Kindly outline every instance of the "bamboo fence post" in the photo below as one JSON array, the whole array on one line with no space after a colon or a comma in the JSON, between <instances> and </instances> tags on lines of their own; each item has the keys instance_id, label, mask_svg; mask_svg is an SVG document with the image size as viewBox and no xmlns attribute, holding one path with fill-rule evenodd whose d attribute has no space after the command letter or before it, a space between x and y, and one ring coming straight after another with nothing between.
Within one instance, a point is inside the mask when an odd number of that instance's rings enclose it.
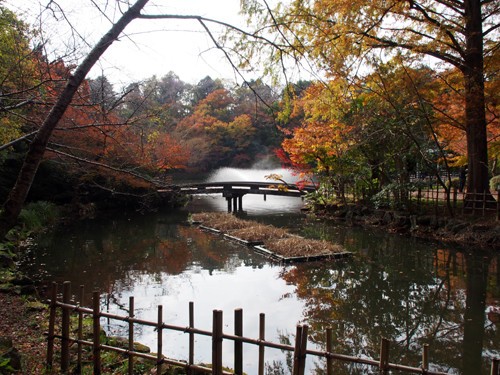
<instances>
[{"instance_id":1,"label":"bamboo fence post","mask_svg":"<svg viewBox=\"0 0 500 375\"><path fill-rule=\"evenodd\" d=\"M497 214L496 217L497 221L500 220L500 190L497 190L497 197L496 214Z\"/></svg>"},{"instance_id":2,"label":"bamboo fence post","mask_svg":"<svg viewBox=\"0 0 500 375\"><path fill-rule=\"evenodd\" d=\"M418 187L417 196L417 210L420 211L421 211L421 205L422 195L422 191L421 187Z\"/></svg>"},{"instance_id":3,"label":"bamboo fence post","mask_svg":"<svg viewBox=\"0 0 500 375\"><path fill-rule=\"evenodd\" d=\"M265 351L265 347L261 342L259 345L258 371L258 375L264 375L264 363ZM259 318L259 340L264 341L265 339L265 315L264 313L260 313Z\"/></svg>"},{"instance_id":4,"label":"bamboo fence post","mask_svg":"<svg viewBox=\"0 0 500 375\"><path fill-rule=\"evenodd\" d=\"M221 310L213 310L213 321L212 344L212 375L222 375L222 352L223 330L223 318Z\"/></svg>"},{"instance_id":5,"label":"bamboo fence post","mask_svg":"<svg viewBox=\"0 0 500 375\"><path fill-rule=\"evenodd\" d=\"M237 375L243 375L243 342L241 341L235 340L234 345L234 373ZM234 314L235 324L234 328L234 332L235 336L242 337L243 335L243 311L240 307L239 309L235 309Z\"/></svg>"},{"instance_id":6,"label":"bamboo fence post","mask_svg":"<svg viewBox=\"0 0 500 375\"><path fill-rule=\"evenodd\" d=\"M53 282L51 289L50 306L48 334L47 343L47 349L46 368L51 369L53 364L54 342L54 331L56 310L57 294L57 289L58 287L56 282Z\"/></svg>"},{"instance_id":7,"label":"bamboo fence post","mask_svg":"<svg viewBox=\"0 0 500 375\"><path fill-rule=\"evenodd\" d=\"M162 374L162 364L163 360L162 356L162 352L163 330L163 306L159 304L158 308L158 312L157 333L157 366L156 364L157 370L156 374Z\"/></svg>"},{"instance_id":8,"label":"bamboo fence post","mask_svg":"<svg viewBox=\"0 0 500 375\"><path fill-rule=\"evenodd\" d=\"M93 294L93 357L94 375L101 375L101 370L100 335L100 296L98 291L94 291Z\"/></svg>"},{"instance_id":9,"label":"bamboo fence post","mask_svg":"<svg viewBox=\"0 0 500 375\"><path fill-rule=\"evenodd\" d=\"M473 209L472 211L474 217L476 213L477 203L477 194L478 196L476 189L474 189L473 196Z\"/></svg>"},{"instance_id":10,"label":"bamboo fence post","mask_svg":"<svg viewBox=\"0 0 500 375\"><path fill-rule=\"evenodd\" d=\"M82 370L82 350L83 346L81 341L83 340L83 312L79 310L78 315L78 334L77 357L77 365L76 372L77 374L81 374ZM84 286L80 284L79 306L82 307L84 306Z\"/></svg>"},{"instance_id":11,"label":"bamboo fence post","mask_svg":"<svg viewBox=\"0 0 500 375\"><path fill-rule=\"evenodd\" d=\"M424 344L423 346L422 355L422 369L425 371L427 371L429 367L429 363L428 352L429 346L428 344Z\"/></svg>"},{"instance_id":12,"label":"bamboo fence post","mask_svg":"<svg viewBox=\"0 0 500 375\"><path fill-rule=\"evenodd\" d=\"M486 189L483 193L482 206L482 216L485 216L486 208L486 198L487 194L486 193Z\"/></svg>"},{"instance_id":13,"label":"bamboo fence post","mask_svg":"<svg viewBox=\"0 0 500 375\"><path fill-rule=\"evenodd\" d=\"M302 326L298 325L297 325L296 329L295 344L293 355L293 368L292 375L298 375L298 359L300 347L302 332Z\"/></svg>"},{"instance_id":14,"label":"bamboo fence post","mask_svg":"<svg viewBox=\"0 0 500 375\"><path fill-rule=\"evenodd\" d=\"M304 375L305 369L306 352L307 342L307 338L308 326L306 325L300 326L302 325L297 325L296 332L294 354L293 372L292 375Z\"/></svg>"},{"instance_id":15,"label":"bamboo fence post","mask_svg":"<svg viewBox=\"0 0 500 375\"><path fill-rule=\"evenodd\" d=\"M69 349L70 316L70 312L67 307L62 308L61 332L62 330L61 353L61 373L67 373L69 369L69 364L70 360ZM63 293L62 302L69 305L71 296L71 284L68 280L63 283Z\"/></svg>"},{"instance_id":16,"label":"bamboo fence post","mask_svg":"<svg viewBox=\"0 0 500 375\"><path fill-rule=\"evenodd\" d=\"M132 319L134 318L135 311L134 301L134 297L130 295L129 300L129 336L128 351L129 349L128 358L128 373L129 375L133 375L134 369L134 361L133 354L131 353L134 349L134 323Z\"/></svg>"},{"instance_id":17,"label":"bamboo fence post","mask_svg":"<svg viewBox=\"0 0 500 375\"><path fill-rule=\"evenodd\" d=\"M193 366L194 362L194 333L190 331L189 334L189 347L188 364ZM192 302L189 302L189 328L194 328L194 302L190 301ZM192 374L193 372L191 368L189 366L188 370L188 374Z\"/></svg>"},{"instance_id":18,"label":"bamboo fence post","mask_svg":"<svg viewBox=\"0 0 500 375\"><path fill-rule=\"evenodd\" d=\"M299 362L298 375L304 375L305 373L306 356L307 354L306 350L307 350L308 329L308 325L303 325L302 328L302 333L300 345L300 349L298 355Z\"/></svg>"},{"instance_id":19,"label":"bamboo fence post","mask_svg":"<svg viewBox=\"0 0 500 375\"><path fill-rule=\"evenodd\" d=\"M455 213L456 213L458 196L458 191L456 187L453 187L453 208Z\"/></svg>"},{"instance_id":20,"label":"bamboo fence post","mask_svg":"<svg viewBox=\"0 0 500 375\"><path fill-rule=\"evenodd\" d=\"M463 216L465 212L466 197L466 193L463 193L462 191L462 208L461 210Z\"/></svg>"},{"instance_id":21,"label":"bamboo fence post","mask_svg":"<svg viewBox=\"0 0 500 375\"><path fill-rule=\"evenodd\" d=\"M436 192L434 204L435 210L435 215L438 216L439 208L439 185L437 185L436 188Z\"/></svg>"},{"instance_id":22,"label":"bamboo fence post","mask_svg":"<svg viewBox=\"0 0 500 375\"><path fill-rule=\"evenodd\" d=\"M327 328L326 333L326 349L327 353L332 353L333 347L332 343L333 339L333 329L331 328ZM329 356L328 355L326 359L327 367L327 375L333 375L333 359Z\"/></svg>"},{"instance_id":23,"label":"bamboo fence post","mask_svg":"<svg viewBox=\"0 0 500 375\"><path fill-rule=\"evenodd\" d=\"M490 375L499 375L500 373L500 358L493 358L492 362L491 367Z\"/></svg>"},{"instance_id":24,"label":"bamboo fence post","mask_svg":"<svg viewBox=\"0 0 500 375\"><path fill-rule=\"evenodd\" d=\"M384 375L387 374L388 367L389 361L389 340L385 338L382 338L381 343L380 352L379 373Z\"/></svg>"}]
</instances>

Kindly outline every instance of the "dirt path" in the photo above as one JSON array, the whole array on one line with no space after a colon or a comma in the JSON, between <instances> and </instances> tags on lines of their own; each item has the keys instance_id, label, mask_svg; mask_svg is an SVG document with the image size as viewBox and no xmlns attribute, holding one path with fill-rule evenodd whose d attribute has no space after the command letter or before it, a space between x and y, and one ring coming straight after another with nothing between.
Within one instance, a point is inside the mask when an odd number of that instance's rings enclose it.
<instances>
[{"instance_id":1,"label":"dirt path","mask_svg":"<svg viewBox=\"0 0 500 375\"><path fill-rule=\"evenodd\" d=\"M31 304L25 297L0 292L0 336L12 338L14 347L21 354L22 366L22 371L17 374L29 375L30 374L43 374L46 351L46 337L44 334L44 328L47 323L46 313L41 308L39 302Z\"/></svg>"}]
</instances>

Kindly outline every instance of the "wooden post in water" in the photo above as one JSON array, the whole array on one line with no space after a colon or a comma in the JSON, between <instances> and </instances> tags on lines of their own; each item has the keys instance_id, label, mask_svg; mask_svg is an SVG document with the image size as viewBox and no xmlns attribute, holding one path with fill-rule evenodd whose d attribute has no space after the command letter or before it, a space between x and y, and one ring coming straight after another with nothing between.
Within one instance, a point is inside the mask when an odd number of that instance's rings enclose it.
<instances>
[{"instance_id":1,"label":"wooden post in water","mask_svg":"<svg viewBox=\"0 0 500 375\"><path fill-rule=\"evenodd\" d=\"M47 349L46 368L51 369L53 365L54 341L54 335L56 310L57 294L57 283L53 281L51 289L50 306L48 334L47 343Z\"/></svg>"},{"instance_id":2,"label":"wooden post in water","mask_svg":"<svg viewBox=\"0 0 500 375\"><path fill-rule=\"evenodd\" d=\"M69 348L70 340L69 342L70 322L70 312L68 308L64 306L62 309L61 332L62 330L61 353L61 373L67 373L69 369L70 356L69 352ZM71 296L71 284L68 280L63 283L63 293L62 302L69 305Z\"/></svg>"},{"instance_id":3,"label":"wooden post in water","mask_svg":"<svg viewBox=\"0 0 500 375\"><path fill-rule=\"evenodd\" d=\"M134 349L134 323L132 320L134 317L135 312L134 311L135 308L134 303L134 297L130 295L129 300L129 334L128 351L129 349L128 358L128 373L129 375L133 375L134 371L134 359L132 353L131 353Z\"/></svg>"},{"instance_id":4,"label":"wooden post in water","mask_svg":"<svg viewBox=\"0 0 500 375\"><path fill-rule=\"evenodd\" d=\"M223 375L222 366L222 352L223 330L223 315L221 310L213 310L213 321L212 344L212 375Z\"/></svg>"},{"instance_id":5,"label":"wooden post in water","mask_svg":"<svg viewBox=\"0 0 500 375\"><path fill-rule=\"evenodd\" d=\"M159 304L158 309L157 334L157 370L156 374L162 374L162 367L163 357L162 352L163 330L163 322L162 318L163 312L163 306Z\"/></svg>"},{"instance_id":6,"label":"wooden post in water","mask_svg":"<svg viewBox=\"0 0 500 375\"><path fill-rule=\"evenodd\" d=\"M78 316L78 334L77 357L77 367L75 372L80 375L82 371L82 352L83 346L81 342L83 339L83 312L79 311ZM82 307L84 306L84 287L85 286L81 285L80 286L79 306Z\"/></svg>"},{"instance_id":7,"label":"wooden post in water","mask_svg":"<svg viewBox=\"0 0 500 375\"><path fill-rule=\"evenodd\" d=\"M243 342L235 340L234 345L234 373L237 375L243 375ZM243 311L240 307L239 309L235 309L234 314L235 323L234 330L234 335L239 337L243 337Z\"/></svg>"},{"instance_id":8,"label":"wooden post in water","mask_svg":"<svg viewBox=\"0 0 500 375\"><path fill-rule=\"evenodd\" d=\"M263 344L259 344L259 348L258 367L258 375L264 375L264 363L265 347ZM264 313L260 313L259 318L259 340L264 341L265 339L265 315Z\"/></svg>"},{"instance_id":9,"label":"wooden post in water","mask_svg":"<svg viewBox=\"0 0 500 375\"><path fill-rule=\"evenodd\" d=\"M101 363L100 350L101 352L100 343L100 296L98 291L94 291L93 294L93 364L94 368L93 371L94 375L101 375Z\"/></svg>"}]
</instances>

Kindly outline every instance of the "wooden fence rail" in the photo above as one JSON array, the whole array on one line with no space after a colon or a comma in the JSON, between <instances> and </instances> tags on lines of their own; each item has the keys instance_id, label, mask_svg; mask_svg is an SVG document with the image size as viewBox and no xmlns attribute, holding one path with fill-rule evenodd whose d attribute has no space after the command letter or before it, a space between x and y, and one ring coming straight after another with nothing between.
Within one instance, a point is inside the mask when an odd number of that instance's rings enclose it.
<instances>
[{"instance_id":1,"label":"wooden fence rail","mask_svg":"<svg viewBox=\"0 0 500 375\"><path fill-rule=\"evenodd\" d=\"M412 208L419 212L424 210L431 211L436 215L443 214L449 214L449 209L451 209L455 215L482 215L482 216L495 214L496 220L500 221L500 191L488 191L480 192L460 191L455 187L447 189L437 185L422 187L412 190L408 190L405 201L412 204ZM360 191L356 190L353 186L346 186L344 198L347 202L356 203L366 200L367 194L364 190ZM386 200L389 204L393 204L398 201L389 190L386 195ZM403 201L400 196L399 201ZM340 200L342 198L337 195Z\"/></svg>"},{"instance_id":2,"label":"wooden fence rail","mask_svg":"<svg viewBox=\"0 0 500 375\"><path fill-rule=\"evenodd\" d=\"M428 347L424 346L422 356L422 366L418 368L389 362L389 340L381 339L380 360L367 359L332 353L332 329L327 329L326 334L327 340L326 351L313 350L307 349L308 325L300 325L296 326L295 345L288 345L266 341L264 336L265 326L265 315L260 313L258 340L243 336L243 318L241 309L236 309L234 315L235 323L234 334L223 333L223 315L221 310L213 310L213 318L212 331L202 330L194 327L194 303L189 303L189 326L177 326L163 323L163 307L158 305L158 318L156 322L137 319L134 315L134 297L129 297L129 313L125 316L107 313L100 310L100 292L92 292L92 308L83 307L83 287L80 287L79 300L77 304L71 304L71 284L64 281L61 301L57 300L58 287L56 283L52 284L50 306L47 353L46 363L47 369L52 369L54 364L54 339L60 339L60 373L68 373L70 369L70 345L76 343L77 350L75 372L82 373L82 351L84 346L92 347L93 374L98 375L102 374L101 357L102 351L112 351L126 356L128 360L128 374L133 374L135 358L143 358L156 364L156 374L162 374L164 364L182 367L190 374L205 373L217 375L228 374L243 374L243 344L258 346L258 375L264 375L265 348L273 348L293 353L293 375L305 375L306 357L312 356L326 359L326 374L333 374L333 364L335 360L344 362L362 364L378 368L380 374L387 374L390 370L433 375L442 375L446 373L428 370ZM163 348L163 330L169 330L183 332L189 336L189 353L187 362L164 357ZM129 331L127 349L101 343L101 327L100 323L101 317L128 323ZM157 353L153 355L134 350L134 325L154 327L157 333ZM212 337L212 368L196 365L194 361L194 348L195 334ZM222 344L224 340L234 342L234 373L223 370ZM83 315L92 316L92 341L83 339ZM78 327L75 337L70 337L70 314L77 315ZM60 335L56 334L56 316L59 308L61 312L61 320ZM491 374L498 375L498 360L493 360Z\"/></svg>"}]
</instances>

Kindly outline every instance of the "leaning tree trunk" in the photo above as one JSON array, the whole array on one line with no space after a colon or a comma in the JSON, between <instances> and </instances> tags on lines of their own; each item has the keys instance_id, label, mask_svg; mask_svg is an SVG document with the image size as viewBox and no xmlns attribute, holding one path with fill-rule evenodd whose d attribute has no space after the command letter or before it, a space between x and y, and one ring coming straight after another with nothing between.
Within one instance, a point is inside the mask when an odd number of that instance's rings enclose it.
<instances>
[{"instance_id":1,"label":"leaning tree trunk","mask_svg":"<svg viewBox=\"0 0 500 375\"><path fill-rule=\"evenodd\" d=\"M486 120L485 111L483 45L481 2L478 0L468 0L464 1L466 21L465 29L466 41L466 50L465 63L463 68L463 72L465 79L465 100L466 128L468 159L468 174L467 187L468 193L467 198L474 199L473 194L489 191Z\"/></svg>"},{"instance_id":2,"label":"leaning tree trunk","mask_svg":"<svg viewBox=\"0 0 500 375\"><path fill-rule=\"evenodd\" d=\"M59 96L56 102L47 116L30 146L20 171L16 182L3 206L3 211L0 216L0 239L4 238L6 234L15 224L28 193L38 168L43 157L49 140L53 131L69 106L76 92L90 70L107 49L119 36L124 29L131 21L140 16L140 12L149 0L137 0L135 4L126 11L121 17L101 39L77 68L74 73L69 79L64 89Z\"/></svg>"}]
</instances>

